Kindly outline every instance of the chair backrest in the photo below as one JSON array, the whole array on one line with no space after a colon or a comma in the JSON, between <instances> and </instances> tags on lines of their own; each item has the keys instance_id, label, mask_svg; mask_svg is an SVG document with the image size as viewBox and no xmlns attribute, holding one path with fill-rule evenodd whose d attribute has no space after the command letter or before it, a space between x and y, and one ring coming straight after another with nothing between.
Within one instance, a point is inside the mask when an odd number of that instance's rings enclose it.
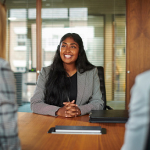
<instances>
[{"instance_id":1,"label":"chair backrest","mask_svg":"<svg viewBox=\"0 0 150 150\"><path fill-rule=\"evenodd\" d=\"M104 102L104 110L106 110L106 93L105 86L104 73L104 68L101 66L97 66L99 79L100 79L100 89L102 94L102 98Z\"/></svg>"}]
</instances>

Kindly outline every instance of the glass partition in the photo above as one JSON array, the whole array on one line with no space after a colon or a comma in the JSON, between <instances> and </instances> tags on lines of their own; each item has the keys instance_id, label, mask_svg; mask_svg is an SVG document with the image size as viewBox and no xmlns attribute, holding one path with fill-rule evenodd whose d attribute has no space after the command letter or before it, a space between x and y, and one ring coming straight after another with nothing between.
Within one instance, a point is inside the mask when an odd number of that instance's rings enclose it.
<instances>
[{"instance_id":1,"label":"glass partition","mask_svg":"<svg viewBox=\"0 0 150 150\"><path fill-rule=\"evenodd\" d=\"M36 31L34 27L35 27L36 19L36 0L26 0L22 1L18 0L7 0L6 3L7 11L7 15L8 19L7 20L7 44L8 58L10 62L12 70L13 70L15 75L17 87L17 99L18 105L22 105L24 101L25 102L29 102L35 88L36 78L36 74L35 70L36 66L35 60L36 56L35 50L36 52Z\"/></svg>"},{"instance_id":2,"label":"glass partition","mask_svg":"<svg viewBox=\"0 0 150 150\"><path fill-rule=\"evenodd\" d=\"M107 102L115 109L125 109L125 81L126 55L125 51L126 47L125 34L126 21L125 17L126 13L126 4L125 0L109 0L105 1L101 0L95 0L91 1L85 0L70 1L66 0L59 0L55 1L47 0L42 1L42 47L43 57L42 65L47 66L51 64L56 50L60 40L63 35L69 32L73 33L78 33L82 37L87 56L89 61L96 66L103 66L105 71L105 79Z\"/></svg>"},{"instance_id":3,"label":"glass partition","mask_svg":"<svg viewBox=\"0 0 150 150\"><path fill-rule=\"evenodd\" d=\"M125 86L126 56L126 0L109 0L105 1L101 0L78 0L74 1L66 0L42 0L42 6L41 14L42 22L42 66L49 66L52 62L53 58L61 37L66 33L71 32L77 33L82 37L87 56L90 62L96 66L103 66L105 71L105 79L107 103L115 109L125 109ZM7 34L7 55L13 71L15 72L15 76L17 80L18 91L18 104L21 105L22 101L29 102L35 88L36 78L36 4L37 0L7 0L6 3L8 15Z\"/></svg>"}]
</instances>

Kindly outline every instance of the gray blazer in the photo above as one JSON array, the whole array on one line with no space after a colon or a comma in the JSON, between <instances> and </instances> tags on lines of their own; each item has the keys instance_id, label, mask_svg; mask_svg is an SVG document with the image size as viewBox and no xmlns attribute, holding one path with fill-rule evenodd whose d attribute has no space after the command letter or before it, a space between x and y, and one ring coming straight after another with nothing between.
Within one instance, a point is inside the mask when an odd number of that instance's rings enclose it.
<instances>
[{"instance_id":1,"label":"gray blazer","mask_svg":"<svg viewBox=\"0 0 150 150\"><path fill-rule=\"evenodd\" d=\"M95 68L93 69L85 72L81 74L78 71L77 74L77 98L76 103L81 111L81 115L87 114L88 113L92 110L98 110L103 109L103 104L102 95L100 91L100 85L97 68ZM36 88L33 96L31 99L31 110L35 113L39 114L55 116L55 113L60 107L52 105L47 105L49 104L44 103L44 100L45 84L48 78L48 74L50 69L50 67L43 67L39 75Z\"/></svg>"}]
</instances>

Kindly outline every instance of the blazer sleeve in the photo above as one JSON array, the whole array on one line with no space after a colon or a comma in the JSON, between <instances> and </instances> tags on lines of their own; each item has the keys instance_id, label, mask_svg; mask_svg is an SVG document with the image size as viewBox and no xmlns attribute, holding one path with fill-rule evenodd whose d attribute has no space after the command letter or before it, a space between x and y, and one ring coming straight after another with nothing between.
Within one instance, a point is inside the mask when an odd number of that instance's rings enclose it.
<instances>
[{"instance_id":1,"label":"blazer sleeve","mask_svg":"<svg viewBox=\"0 0 150 150\"><path fill-rule=\"evenodd\" d=\"M45 90L45 85L47 78L46 73L46 69L48 68L42 68L42 69L38 77L38 79L35 91L33 97L31 99L31 110L35 113L44 115L48 115L55 116L55 112L61 107L59 107L53 105L49 105L45 103L44 104Z\"/></svg>"},{"instance_id":2,"label":"blazer sleeve","mask_svg":"<svg viewBox=\"0 0 150 150\"><path fill-rule=\"evenodd\" d=\"M78 106L81 111L81 115L86 115L84 114L90 113L91 110L102 110L103 108L104 101L102 99L102 95L100 89L100 83L98 75L98 71L96 67L93 71L93 81L92 94L89 100L87 100L88 103L84 105Z\"/></svg>"}]
</instances>

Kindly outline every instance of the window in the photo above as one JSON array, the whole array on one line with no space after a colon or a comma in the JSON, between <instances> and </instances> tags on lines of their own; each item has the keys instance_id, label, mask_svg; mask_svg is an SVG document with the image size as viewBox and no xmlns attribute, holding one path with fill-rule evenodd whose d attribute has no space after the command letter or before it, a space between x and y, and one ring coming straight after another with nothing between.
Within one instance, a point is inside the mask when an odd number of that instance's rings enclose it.
<instances>
[{"instance_id":1,"label":"window","mask_svg":"<svg viewBox=\"0 0 150 150\"><path fill-rule=\"evenodd\" d=\"M26 68L24 67L16 67L16 71L19 72L25 72L26 70Z\"/></svg>"},{"instance_id":2,"label":"window","mask_svg":"<svg viewBox=\"0 0 150 150\"><path fill-rule=\"evenodd\" d=\"M18 34L17 37L17 46L26 46L26 35L24 34Z\"/></svg>"},{"instance_id":3,"label":"window","mask_svg":"<svg viewBox=\"0 0 150 150\"><path fill-rule=\"evenodd\" d=\"M91 1L87 0L78 0L74 1L60 0L47 0L42 2L42 39L42 65L47 66L51 64L56 50L59 43L60 39L64 34L69 32L73 33L73 32L77 33L82 37L87 56L89 61L96 66L103 66L105 70L105 81L107 97L107 101L118 101L125 102L125 85L126 51L125 31L126 25L126 0L106 0L108 1L100 0L95 0ZM36 73L31 71L32 69L35 70L36 66L36 0L15 1L7 0L6 4L8 12L8 35L7 39L8 42L7 47L12 70L17 72L18 71L23 72L25 67L26 72L26 76L25 81L30 83L31 82L36 82ZM30 97L34 90L34 86L27 86L24 96L29 101Z\"/></svg>"},{"instance_id":4,"label":"window","mask_svg":"<svg viewBox=\"0 0 150 150\"><path fill-rule=\"evenodd\" d=\"M26 0L22 1L18 0L13 1L11 0L7 0L6 2L8 19L7 28L7 43L7 48L9 56L9 60L13 71L16 76L17 86L22 85L23 87L22 89L18 89L17 93L21 94L19 95L21 96L17 96L17 101L23 101L28 102L33 94L35 87L36 86L32 84L36 82L36 75L35 71L31 72L32 68L36 68L36 64L35 63L33 64L32 58L36 59L36 54L34 50L36 50L36 25L35 27L36 21L36 0ZM22 76L22 80L18 80L21 78ZM20 102L19 105L21 104Z\"/></svg>"}]
</instances>

